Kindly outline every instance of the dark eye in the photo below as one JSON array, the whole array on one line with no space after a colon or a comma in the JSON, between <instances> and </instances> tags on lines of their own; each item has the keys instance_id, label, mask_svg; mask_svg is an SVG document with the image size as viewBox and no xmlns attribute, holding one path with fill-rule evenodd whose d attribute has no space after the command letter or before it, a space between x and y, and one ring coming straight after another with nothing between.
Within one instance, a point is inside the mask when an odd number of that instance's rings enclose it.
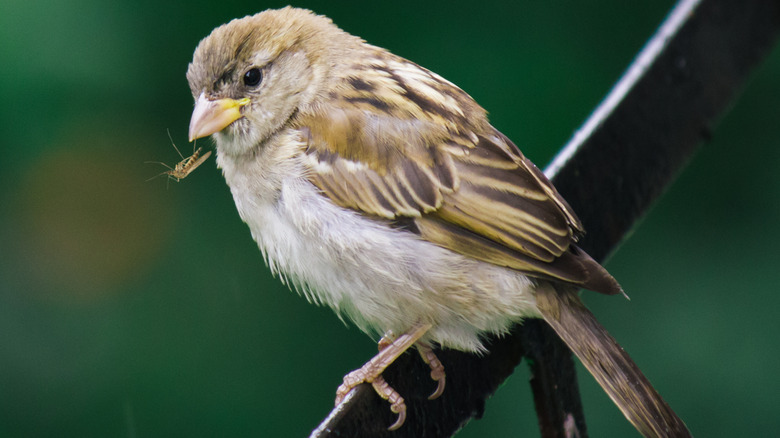
<instances>
[{"instance_id":1,"label":"dark eye","mask_svg":"<svg viewBox=\"0 0 780 438\"><path fill-rule=\"evenodd\" d=\"M243 77L243 81L246 86L254 87L258 85L262 80L262 74L259 68L252 68L245 73Z\"/></svg>"}]
</instances>

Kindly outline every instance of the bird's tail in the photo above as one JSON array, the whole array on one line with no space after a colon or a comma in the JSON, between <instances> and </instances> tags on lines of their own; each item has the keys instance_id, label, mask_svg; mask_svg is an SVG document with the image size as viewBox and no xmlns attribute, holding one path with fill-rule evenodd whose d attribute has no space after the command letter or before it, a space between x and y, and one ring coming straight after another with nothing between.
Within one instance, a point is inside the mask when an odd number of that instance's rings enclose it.
<instances>
[{"instance_id":1,"label":"bird's tail","mask_svg":"<svg viewBox=\"0 0 780 438\"><path fill-rule=\"evenodd\" d=\"M575 288L570 286L541 282L537 291L537 307L546 321L564 341L580 360L626 417L644 437L686 437L691 436L686 426L656 391L631 358L582 303Z\"/></svg>"}]
</instances>

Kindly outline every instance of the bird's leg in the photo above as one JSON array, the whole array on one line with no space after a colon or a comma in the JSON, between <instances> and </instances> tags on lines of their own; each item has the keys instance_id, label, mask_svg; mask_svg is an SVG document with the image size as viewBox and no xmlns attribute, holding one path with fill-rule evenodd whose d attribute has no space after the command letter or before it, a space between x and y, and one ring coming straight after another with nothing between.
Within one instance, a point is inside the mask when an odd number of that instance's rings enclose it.
<instances>
[{"instance_id":1,"label":"bird's leg","mask_svg":"<svg viewBox=\"0 0 780 438\"><path fill-rule=\"evenodd\" d=\"M380 352L361 368L351 372L344 377L343 382L337 390L336 405L338 405L351 390L358 385L365 382L371 383L378 395L391 403L391 410L399 415L398 420L389 429L394 430L401 426L405 419L406 406L402 397L391 387L387 384L381 376L384 370L409 348L433 326L429 324L421 324L394 339L387 345L388 338L383 336L384 342L380 341ZM384 348L381 344L387 344Z\"/></svg>"},{"instance_id":2,"label":"bird's leg","mask_svg":"<svg viewBox=\"0 0 780 438\"><path fill-rule=\"evenodd\" d=\"M380 339L377 344L378 344L378 350L381 351L385 349L387 347L392 344L393 340L397 339L396 338L396 337L392 331L387 331Z\"/></svg>"},{"instance_id":3,"label":"bird's leg","mask_svg":"<svg viewBox=\"0 0 780 438\"><path fill-rule=\"evenodd\" d=\"M425 363L428 364L431 369L430 377L438 383L437 389L428 398L431 400L438 398L443 392L445 388L446 376L443 365L439 360L430 346L419 343L417 343L416 346L419 353Z\"/></svg>"}]
</instances>

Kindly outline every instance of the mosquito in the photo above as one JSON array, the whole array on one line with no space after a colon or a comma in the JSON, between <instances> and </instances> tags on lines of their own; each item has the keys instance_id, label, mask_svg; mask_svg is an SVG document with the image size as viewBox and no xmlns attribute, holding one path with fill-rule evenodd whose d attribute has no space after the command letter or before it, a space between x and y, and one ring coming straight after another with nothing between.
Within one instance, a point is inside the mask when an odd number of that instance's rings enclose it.
<instances>
[{"instance_id":1,"label":"mosquito","mask_svg":"<svg viewBox=\"0 0 780 438\"><path fill-rule=\"evenodd\" d=\"M206 161L210 156L212 152L208 150L205 154L201 155L202 147L195 149L195 145L193 145L193 154L190 156L185 158L178 149L173 141L169 131L168 130L168 135L174 148L180 156L182 160L172 167L163 162L151 161L146 163L154 163L163 165L169 169L149 179L148 181L163 175L167 175L169 180L173 179L179 182L193 172L198 167Z\"/></svg>"}]
</instances>

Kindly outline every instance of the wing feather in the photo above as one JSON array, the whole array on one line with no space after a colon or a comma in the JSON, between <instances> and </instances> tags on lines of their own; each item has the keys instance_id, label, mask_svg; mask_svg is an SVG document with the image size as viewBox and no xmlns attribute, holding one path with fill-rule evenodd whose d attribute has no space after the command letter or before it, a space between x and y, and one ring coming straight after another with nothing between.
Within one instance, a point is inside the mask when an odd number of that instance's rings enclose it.
<instances>
[{"instance_id":1,"label":"wing feather","mask_svg":"<svg viewBox=\"0 0 780 438\"><path fill-rule=\"evenodd\" d=\"M573 283L606 293L619 293L620 287L602 267L573 244L582 229L579 219L539 169L526 159L515 145L488 123L484 110L460 89L438 76L414 64L384 52L376 55L391 58L373 62L373 69L360 69L360 87L354 87L357 76L347 76L338 92L315 112L297 115L294 122L308 138L304 163L309 166L307 174L312 183L338 205L356 210L369 216L403 224L422 238L470 257L518 270L534 276Z\"/></svg>"}]
</instances>

